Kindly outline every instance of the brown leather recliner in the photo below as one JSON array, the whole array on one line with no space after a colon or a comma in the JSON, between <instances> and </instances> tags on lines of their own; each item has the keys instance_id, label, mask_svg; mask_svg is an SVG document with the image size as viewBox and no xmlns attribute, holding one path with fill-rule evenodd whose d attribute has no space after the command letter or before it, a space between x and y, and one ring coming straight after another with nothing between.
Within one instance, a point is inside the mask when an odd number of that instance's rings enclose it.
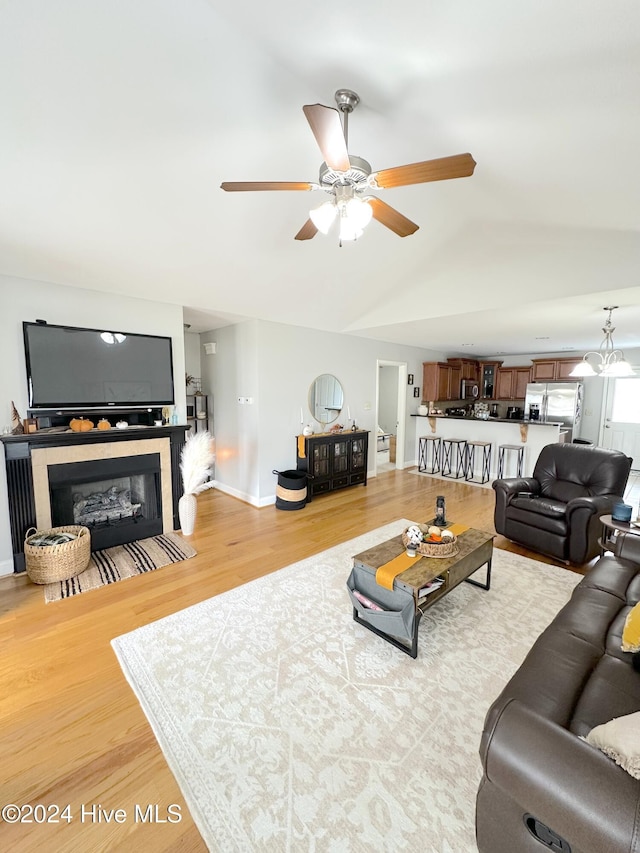
<instances>
[{"instance_id":1,"label":"brown leather recliner","mask_svg":"<svg viewBox=\"0 0 640 853\"><path fill-rule=\"evenodd\" d=\"M610 513L614 504L621 501L628 478L632 460L621 452L593 446L559 443L545 446L538 457L532 477L498 479L493 482L496 498L494 517L495 528L498 533L533 550L573 564L583 564L599 554L598 538L601 532L599 516Z\"/></svg>"}]
</instances>

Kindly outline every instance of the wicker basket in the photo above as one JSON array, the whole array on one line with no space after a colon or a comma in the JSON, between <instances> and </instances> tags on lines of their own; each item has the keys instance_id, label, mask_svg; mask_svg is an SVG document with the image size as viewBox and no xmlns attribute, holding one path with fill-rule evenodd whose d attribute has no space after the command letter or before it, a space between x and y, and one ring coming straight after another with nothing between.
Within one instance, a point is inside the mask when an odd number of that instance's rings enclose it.
<instances>
[{"instance_id":1,"label":"wicker basket","mask_svg":"<svg viewBox=\"0 0 640 853\"><path fill-rule=\"evenodd\" d=\"M91 545L90 530L85 526L60 526L44 531L37 531L32 527L27 530L24 547L26 571L32 582L39 584L45 584L70 579L86 569L90 561ZM77 538L66 543L45 546L31 545L29 540L37 534L62 532L75 533Z\"/></svg>"},{"instance_id":2,"label":"wicker basket","mask_svg":"<svg viewBox=\"0 0 640 853\"><path fill-rule=\"evenodd\" d=\"M455 536L450 540L441 543L431 542L423 542L416 546L410 545L406 533L407 527L402 534L402 541L405 548L415 549L416 553L424 557L439 558L451 557L458 553L457 540Z\"/></svg>"}]
</instances>

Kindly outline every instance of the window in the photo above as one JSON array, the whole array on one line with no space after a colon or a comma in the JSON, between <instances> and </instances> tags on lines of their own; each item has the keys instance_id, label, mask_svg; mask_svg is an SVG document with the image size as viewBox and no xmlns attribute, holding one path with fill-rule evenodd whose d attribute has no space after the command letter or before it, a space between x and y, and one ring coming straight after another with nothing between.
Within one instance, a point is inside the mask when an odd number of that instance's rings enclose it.
<instances>
[{"instance_id":1,"label":"window","mask_svg":"<svg viewBox=\"0 0 640 853\"><path fill-rule=\"evenodd\" d=\"M630 377L628 378L618 378L614 380L614 393L611 419L615 422L640 424L640 378L636 377Z\"/></svg>"}]
</instances>

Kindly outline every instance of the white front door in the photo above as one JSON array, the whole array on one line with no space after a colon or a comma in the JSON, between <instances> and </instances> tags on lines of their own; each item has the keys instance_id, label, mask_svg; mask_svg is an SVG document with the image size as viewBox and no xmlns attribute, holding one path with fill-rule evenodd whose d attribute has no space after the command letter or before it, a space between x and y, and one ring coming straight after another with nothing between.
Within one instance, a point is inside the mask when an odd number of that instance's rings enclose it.
<instances>
[{"instance_id":1,"label":"white front door","mask_svg":"<svg viewBox=\"0 0 640 853\"><path fill-rule=\"evenodd\" d=\"M604 447L621 451L633 459L632 468L640 470L640 376L607 379L608 385L605 400L604 422L601 434L601 443Z\"/></svg>"}]
</instances>

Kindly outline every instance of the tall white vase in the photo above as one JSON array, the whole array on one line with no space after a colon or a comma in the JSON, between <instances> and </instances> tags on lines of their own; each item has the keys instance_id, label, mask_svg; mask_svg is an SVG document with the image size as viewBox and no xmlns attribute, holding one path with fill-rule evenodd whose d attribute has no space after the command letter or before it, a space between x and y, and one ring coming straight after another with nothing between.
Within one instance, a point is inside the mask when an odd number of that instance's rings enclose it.
<instances>
[{"instance_id":1,"label":"tall white vase","mask_svg":"<svg viewBox=\"0 0 640 853\"><path fill-rule=\"evenodd\" d=\"M193 494L184 494L179 498L178 507L180 524L182 535L193 535L197 509L197 497Z\"/></svg>"}]
</instances>

